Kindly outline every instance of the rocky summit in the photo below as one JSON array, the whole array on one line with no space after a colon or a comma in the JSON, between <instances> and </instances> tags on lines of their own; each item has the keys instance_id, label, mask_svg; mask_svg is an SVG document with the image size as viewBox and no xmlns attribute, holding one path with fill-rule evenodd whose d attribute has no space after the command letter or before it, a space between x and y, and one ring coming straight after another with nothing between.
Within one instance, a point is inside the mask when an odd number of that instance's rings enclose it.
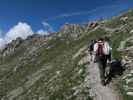
<instances>
[{"instance_id":1,"label":"rocky summit","mask_svg":"<svg viewBox=\"0 0 133 100\"><path fill-rule=\"evenodd\" d=\"M133 100L133 39L133 10L129 10L129 11L125 13L107 20L102 20L94 22L90 22L86 24L79 24L81 25L73 24L67 24L63 26L59 32L50 34L51 35L45 36L35 34L28 37L24 40L20 38L18 38L7 44L5 48L1 50L0 55L0 99L3 100L94 100ZM122 64L124 65L124 70L122 74L115 77L112 80L106 87L101 86L98 82L99 82L97 65L91 63L90 58L88 50L88 45L91 40L99 37L103 37L105 36L109 36L111 41L113 59L118 59L122 60Z\"/></svg>"}]
</instances>

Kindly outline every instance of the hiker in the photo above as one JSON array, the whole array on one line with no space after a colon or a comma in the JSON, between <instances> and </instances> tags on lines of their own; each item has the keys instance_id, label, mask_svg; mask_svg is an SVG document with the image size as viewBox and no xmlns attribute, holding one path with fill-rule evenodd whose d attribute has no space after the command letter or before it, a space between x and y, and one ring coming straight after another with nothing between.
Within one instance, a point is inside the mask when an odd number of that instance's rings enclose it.
<instances>
[{"instance_id":1,"label":"hiker","mask_svg":"<svg viewBox=\"0 0 133 100\"><path fill-rule=\"evenodd\" d=\"M111 48L109 43L110 41L111 40L107 37L105 37L104 40L104 48L103 46L105 56L107 57L107 60L110 64L111 62L111 54L112 48Z\"/></svg>"},{"instance_id":2,"label":"hiker","mask_svg":"<svg viewBox=\"0 0 133 100\"><path fill-rule=\"evenodd\" d=\"M94 57L93 54L94 48L94 44L97 42L95 40L91 40L91 43L89 45L89 50L91 59L89 60L93 61Z\"/></svg>"},{"instance_id":3,"label":"hiker","mask_svg":"<svg viewBox=\"0 0 133 100\"><path fill-rule=\"evenodd\" d=\"M95 42L94 48L95 60L98 64L100 71L100 76L102 85L105 85L105 69L107 64L108 54L109 56L109 51L107 50L111 50L107 48L110 48L109 44L106 43L103 39L104 38L100 38L100 40L99 38L96 44Z\"/></svg>"}]
</instances>

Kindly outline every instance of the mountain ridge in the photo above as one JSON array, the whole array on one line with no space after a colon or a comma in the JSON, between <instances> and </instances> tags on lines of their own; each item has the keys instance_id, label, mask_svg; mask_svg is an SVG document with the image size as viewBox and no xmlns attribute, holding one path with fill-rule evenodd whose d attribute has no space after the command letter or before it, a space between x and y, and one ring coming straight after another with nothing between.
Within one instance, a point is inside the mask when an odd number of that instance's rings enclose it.
<instances>
[{"instance_id":1,"label":"mountain ridge","mask_svg":"<svg viewBox=\"0 0 133 100\"><path fill-rule=\"evenodd\" d=\"M92 100L94 97L90 94L91 86L85 85L87 84L85 80L86 76L89 76L89 73L87 71L90 64L89 58L85 58L89 52L87 51L88 44L91 40L96 38L108 36L110 37L113 50L112 51L113 59L121 59L125 65L126 71L121 76L115 77L109 86L116 86L117 88L116 90L124 100L132 100L133 96L132 95L132 80L133 76L132 69L133 71L132 64L132 52L133 48L132 47L132 37L133 37L132 33L133 25L133 10L131 10L119 16L114 17L108 20L95 21L84 25L70 24L64 25L59 32L51 34L47 36L37 35L30 36L25 40L18 38L10 43L6 45L6 47L1 51L0 56L0 99L5 100L26 100L24 99L31 100Z\"/></svg>"}]
</instances>

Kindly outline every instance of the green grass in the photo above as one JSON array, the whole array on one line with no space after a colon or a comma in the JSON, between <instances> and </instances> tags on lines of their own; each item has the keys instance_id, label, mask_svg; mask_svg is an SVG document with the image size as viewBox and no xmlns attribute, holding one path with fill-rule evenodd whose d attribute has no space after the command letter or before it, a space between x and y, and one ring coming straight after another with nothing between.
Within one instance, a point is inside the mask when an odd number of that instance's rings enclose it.
<instances>
[{"instance_id":1,"label":"green grass","mask_svg":"<svg viewBox=\"0 0 133 100\"><path fill-rule=\"evenodd\" d=\"M123 59L121 58L122 56L122 52L117 51L117 49L120 45L121 41L122 41L128 38L130 35L129 33L121 32L116 32L112 34L111 37L111 42L113 50L112 49L112 54L114 58Z\"/></svg>"},{"instance_id":2,"label":"green grass","mask_svg":"<svg viewBox=\"0 0 133 100\"><path fill-rule=\"evenodd\" d=\"M123 86L127 84L126 83L125 80L121 80L121 78L116 85L121 94L122 94L123 100L132 100L133 98L133 96L126 95L128 94L126 93L130 90L125 90ZM128 85L129 87L131 86L129 85ZM131 91L133 91L132 89Z\"/></svg>"},{"instance_id":3,"label":"green grass","mask_svg":"<svg viewBox=\"0 0 133 100\"><path fill-rule=\"evenodd\" d=\"M126 41L126 46L124 47L128 47L133 46L133 42L128 41L127 43Z\"/></svg>"},{"instance_id":4,"label":"green grass","mask_svg":"<svg viewBox=\"0 0 133 100\"><path fill-rule=\"evenodd\" d=\"M18 100L18 98L20 98L24 100L37 99L40 97L38 96L44 96L49 98L49 100L66 100L66 98L70 96L70 97L69 100L76 100L76 99L78 95L82 95L86 97L88 99L86 100L91 100L88 93L83 88L79 94L75 96L71 96L74 92L76 91L72 89L73 87L78 86L83 82L86 75L86 69L85 64L81 65L78 65L78 62L85 56L84 53L80 54L78 57L73 60L72 58L75 53L81 48L86 45L88 45L89 40L100 38L98 37L103 37L109 34L104 30L99 28L99 29L89 33L82 33L81 37L79 39L75 40L71 38L63 38L63 40L60 38L56 38L49 41L44 47L37 49L37 52L35 52L36 56L32 55L27 55L26 59L23 59L19 62L18 62L18 58L23 56L24 52L28 52L25 47L22 46L17 49L16 52L11 55L4 58L4 60L0 66L2 67L7 66L7 71L0 71L1 73L0 72L1 79L3 78L2 84L0 86L0 94L4 96L7 92L17 88L22 85L26 82L26 78L42 68L46 69L43 73L43 77L42 77L32 86L28 89L24 89L24 93L14 99ZM126 33L122 32L121 32L112 33L111 39L112 41L113 50L113 54L114 58L121 58L121 53L116 50L119 46L121 41L130 36ZM14 67L19 63L22 63L22 66L15 72L13 72ZM56 71L60 71L60 75L57 75ZM79 74L78 75L79 70L83 71ZM54 77L55 75L55 77L52 81L48 81L50 80ZM46 48L50 46L52 47L50 48ZM34 59L33 61L30 59Z\"/></svg>"},{"instance_id":5,"label":"green grass","mask_svg":"<svg viewBox=\"0 0 133 100\"><path fill-rule=\"evenodd\" d=\"M88 37L87 39L86 36L81 39L74 41L75 40L70 40L64 39L63 41L59 39L55 40L51 40L47 45L39 49L38 50L35 54L37 54L37 56L27 55L29 56L25 59L22 59L20 63L24 64L16 71L18 72L13 72L13 68L17 65L18 61L18 57L22 57L23 55L22 47L18 48L17 52L15 53L14 53L6 58L7 60L4 61L1 66L8 65L8 61L10 62L8 67L12 67L11 68L8 72L4 72L0 71L4 74L1 75L3 79L2 83L0 86L0 93L1 95L5 95L7 92L17 88L17 87L22 86L26 81L26 77L31 75L37 71L38 70L48 65L50 67L45 71L44 72L44 77L43 77L39 80L31 87L27 90L27 88L22 95L24 99L34 98L38 98L39 94L40 95L44 96L45 95L49 97L49 100L55 100L56 98L60 100L61 100L71 95L76 91L72 90L72 87L80 85L84 80L85 75L84 73L85 69L84 65L79 66L78 63L78 62L81 58L80 56L74 60L72 60L72 56L82 47L88 43ZM55 74L56 76L56 71L61 71L61 75L60 75L51 82L48 85L47 83ZM73 100L76 99L76 96L72 96L69 100ZM83 71L81 74L77 74L80 69L84 70ZM48 45L49 47L50 45L54 45L51 48L47 49ZM32 92L33 93L28 93L26 92L30 89ZM51 90L50 87L53 86L54 90ZM31 61L32 58L36 59L34 60L36 61ZM81 93L82 95L86 95L87 94ZM10 63L13 63L13 65L10 65ZM36 95L38 95L37 97L33 97ZM20 98L18 96L16 99L17 100L17 98ZM22 63L26 61L26 63Z\"/></svg>"}]
</instances>

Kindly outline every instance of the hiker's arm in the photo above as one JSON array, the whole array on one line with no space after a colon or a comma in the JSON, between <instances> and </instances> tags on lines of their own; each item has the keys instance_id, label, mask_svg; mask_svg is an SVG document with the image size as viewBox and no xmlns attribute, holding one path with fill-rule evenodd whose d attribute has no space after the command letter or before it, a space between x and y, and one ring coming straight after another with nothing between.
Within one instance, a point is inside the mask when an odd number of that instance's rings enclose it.
<instances>
[{"instance_id":1,"label":"hiker's arm","mask_svg":"<svg viewBox=\"0 0 133 100\"><path fill-rule=\"evenodd\" d=\"M98 47L97 42L94 46L94 50L93 48L95 54L96 52Z\"/></svg>"},{"instance_id":2,"label":"hiker's arm","mask_svg":"<svg viewBox=\"0 0 133 100\"><path fill-rule=\"evenodd\" d=\"M98 47L97 42L95 45L94 43L93 52L94 50L93 55L93 60L95 63L96 59L96 52Z\"/></svg>"},{"instance_id":3,"label":"hiker's arm","mask_svg":"<svg viewBox=\"0 0 133 100\"><path fill-rule=\"evenodd\" d=\"M110 45L110 50L112 50L112 47Z\"/></svg>"}]
</instances>

